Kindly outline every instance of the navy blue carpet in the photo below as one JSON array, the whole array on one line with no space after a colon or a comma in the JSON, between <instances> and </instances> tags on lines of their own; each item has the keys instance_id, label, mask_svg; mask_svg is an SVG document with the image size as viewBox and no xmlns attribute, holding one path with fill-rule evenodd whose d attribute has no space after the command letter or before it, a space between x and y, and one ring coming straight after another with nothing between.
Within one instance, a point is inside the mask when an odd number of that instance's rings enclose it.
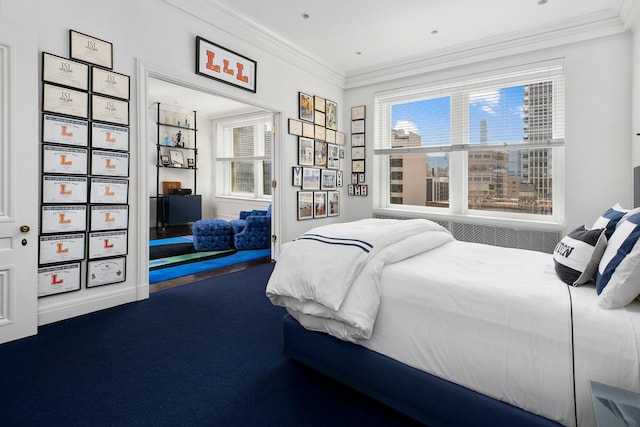
<instances>
[{"instance_id":1,"label":"navy blue carpet","mask_svg":"<svg viewBox=\"0 0 640 427\"><path fill-rule=\"evenodd\" d=\"M0 345L0 426L357 426L416 426L414 421L284 356L281 350L281 320L285 310L272 305L265 296L265 285L273 268L273 264L262 264L241 271L154 293L147 300L120 306L40 327L39 335Z\"/></svg>"}]
</instances>

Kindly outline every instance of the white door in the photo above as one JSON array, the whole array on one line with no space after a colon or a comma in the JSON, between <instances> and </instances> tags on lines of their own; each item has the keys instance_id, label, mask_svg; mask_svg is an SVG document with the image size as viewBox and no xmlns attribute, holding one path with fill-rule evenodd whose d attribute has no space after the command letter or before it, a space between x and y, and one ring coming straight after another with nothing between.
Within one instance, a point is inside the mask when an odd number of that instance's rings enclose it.
<instances>
[{"instance_id":1,"label":"white door","mask_svg":"<svg viewBox=\"0 0 640 427\"><path fill-rule=\"evenodd\" d=\"M37 330L37 265L39 192L38 188L39 166L39 86L38 59L39 55L36 36L2 23L0 27L0 343L35 334Z\"/></svg>"}]
</instances>

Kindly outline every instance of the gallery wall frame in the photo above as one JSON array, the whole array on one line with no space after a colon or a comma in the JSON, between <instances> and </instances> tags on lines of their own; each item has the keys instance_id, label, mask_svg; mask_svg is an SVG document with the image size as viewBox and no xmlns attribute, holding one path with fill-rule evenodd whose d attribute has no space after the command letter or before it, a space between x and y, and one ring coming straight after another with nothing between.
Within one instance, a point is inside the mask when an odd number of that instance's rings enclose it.
<instances>
[{"instance_id":1,"label":"gallery wall frame","mask_svg":"<svg viewBox=\"0 0 640 427\"><path fill-rule=\"evenodd\" d=\"M109 69L113 69L113 44L109 42L74 30L70 30L70 56L71 58Z\"/></svg>"},{"instance_id":2,"label":"gallery wall frame","mask_svg":"<svg viewBox=\"0 0 640 427\"><path fill-rule=\"evenodd\" d=\"M128 101L130 98L130 77L126 75L94 66L95 67L91 67L91 87L93 93L117 98Z\"/></svg>"},{"instance_id":3,"label":"gallery wall frame","mask_svg":"<svg viewBox=\"0 0 640 427\"><path fill-rule=\"evenodd\" d=\"M42 129L42 139L43 143L49 143L71 145L85 147L89 145L89 121L76 119L48 114L43 114Z\"/></svg>"},{"instance_id":4,"label":"gallery wall frame","mask_svg":"<svg viewBox=\"0 0 640 427\"><path fill-rule=\"evenodd\" d=\"M113 258L94 260L89 260L87 263L87 276L86 287L89 288L110 284L120 283L126 281L126 257L115 257Z\"/></svg>"},{"instance_id":5,"label":"gallery wall frame","mask_svg":"<svg viewBox=\"0 0 640 427\"><path fill-rule=\"evenodd\" d=\"M87 92L47 83L43 83L42 111L52 113L80 118L87 119L89 114L89 96Z\"/></svg>"},{"instance_id":6,"label":"gallery wall frame","mask_svg":"<svg viewBox=\"0 0 640 427\"><path fill-rule=\"evenodd\" d=\"M196 74L255 93L257 90L257 62L245 56L196 35Z\"/></svg>"},{"instance_id":7,"label":"gallery wall frame","mask_svg":"<svg viewBox=\"0 0 640 427\"><path fill-rule=\"evenodd\" d=\"M89 89L89 67L87 64L65 58L45 52L42 52L42 81L72 88L77 90L86 91Z\"/></svg>"},{"instance_id":8,"label":"gallery wall frame","mask_svg":"<svg viewBox=\"0 0 640 427\"><path fill-rule=\"evenodd\" d=\"M43 205L41 208L41 230L41 234L64 233L68 233L86 231L87 225L87 210L86 205Z\"/></svg>"},{"instance_id":9,"label":"gallery wall frame","mask_svg":"<svg viewBox=\"0 0 640 427\"><path fill-rule=\"evenodd\" d=\"M38 297L40 297L81 290L81 262L75 262L68 264L55 265L39 268L38 271Z\"/></svg>"}]
</instances>

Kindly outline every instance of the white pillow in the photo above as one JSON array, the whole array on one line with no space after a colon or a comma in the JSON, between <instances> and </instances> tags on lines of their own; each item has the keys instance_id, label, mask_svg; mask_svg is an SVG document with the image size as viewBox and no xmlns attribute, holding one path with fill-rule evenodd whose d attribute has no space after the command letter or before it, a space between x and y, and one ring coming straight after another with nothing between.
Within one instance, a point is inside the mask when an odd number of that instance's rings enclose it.
<instances>
[{"instance_id":1,"label":"white pillow","mask_svg":"<svg viewBox=\"0 0 640 427\"><path fill-rule=\"evenodd\" d=\"M603 256L600 262L596 279L596 287L598 295L598 307L610 309L623 307L635 299L640 293L640 246L638 242L640 238L640 212L630 216L623 222L619 224L609 241Z\"/></svg>"},{"instance_id":2,"label":"white pillow","mask_svg":"<svg viewBox=\"0 0 640 427\"><path fill-rule=\"evenodd\" d=\"M572 231L557 244L554 250L553 255L556 273L561 280L570 285L577 286L590 281L594 278L598 268L600 260L607 246L607 240L603 229L587 230L585 226L581 226Z\"/></svg>"}]
</instances>

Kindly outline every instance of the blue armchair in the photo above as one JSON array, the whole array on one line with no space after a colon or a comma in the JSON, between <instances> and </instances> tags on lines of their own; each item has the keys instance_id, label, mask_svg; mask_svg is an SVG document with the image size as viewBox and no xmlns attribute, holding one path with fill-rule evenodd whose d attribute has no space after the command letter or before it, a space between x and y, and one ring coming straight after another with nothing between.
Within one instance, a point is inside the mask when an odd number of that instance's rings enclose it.
<instances>
[{"instance_id":1,"label":"blue armchair","mask_svg":"<svg viewBox=\"0 0 640 427\"><path fill-rule=\"evenodd\" d=\"M233 235L234 245L236 249L265 249L270 248L271 232L271 204L266 210L240 211L239 218L229 222L231 226Z\"/></svg>"}]
</instances>

